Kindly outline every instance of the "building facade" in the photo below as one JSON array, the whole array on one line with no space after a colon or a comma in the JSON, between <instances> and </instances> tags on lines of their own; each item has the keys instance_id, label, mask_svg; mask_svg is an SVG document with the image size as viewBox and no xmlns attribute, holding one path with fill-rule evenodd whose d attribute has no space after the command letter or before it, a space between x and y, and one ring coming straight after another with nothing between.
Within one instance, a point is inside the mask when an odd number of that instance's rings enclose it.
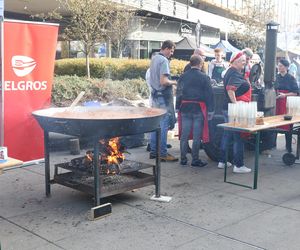
<instances>
[{"instance_id":1,"label":"building facade","mask_svg":"<svg viewBox=\"0 0 300 250\"><path fill-rule=\"evenodd\" d=\"M215 44L221 39L227 38L233 30L233 24L238 25L239 16L248 14L246 6L250 3L254 6L270 7L276 5L277 14L274 18L280 22L283 17L285 26L290 28L299 20L293 16L293 20L283 14L282 2L291 1L293 0L279 1L281 0L110 0L117 3L129 6L138 10L138 14L132 27L133 28L128 36L125 56L130 56L134 58L147 58L153 49L158 49L164 40L170 39L177 43L186 36L195 37L195 31L197 23L201 25L200 34L201 32L201 42L207 45L211 45ZM30 15L38 13L44 13L57 7L58 2L53 0L45 0L42 6L39 0L24 1L14 0L5 1L5 18L28 19ZM295 0L289 9L293 10L293 6L297 4L297 0ZM283 7L287 8L291 5L286 3Z\"/></svg>"}]
</instances>

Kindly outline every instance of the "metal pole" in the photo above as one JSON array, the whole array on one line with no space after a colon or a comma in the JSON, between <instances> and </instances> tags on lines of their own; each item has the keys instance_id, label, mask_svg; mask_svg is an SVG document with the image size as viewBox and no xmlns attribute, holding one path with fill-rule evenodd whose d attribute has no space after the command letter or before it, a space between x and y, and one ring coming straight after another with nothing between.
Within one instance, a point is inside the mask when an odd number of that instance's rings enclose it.
<instances>
[{"instance_id":1,"label":"metal pole","mask_svg":"<svg viewBox=\"0 0 300 250\"><path fill-rule=\"evenodd\" d=\"M155 180L155 194L156 198L160 197L160 185L161 167L160 153L161 143L161 128L158 128L156 131L156 163Z\"/></svg>"},{"instance_id":2,"label":"metal pole","mask_svg":"<svg viewBox=\"0 0 300 250\"><path fill-rule=\"evenodd\" d=\"M0 72L0 92L1 90L0 97L0 146L4 146L4 75L3 73L4 69L3 50L4 49L3 42L3 16L0 16L0 61L1 65Z\"/></svg>"},{"instance_id":3,"label":"metal pole","mask_svg":"<svg viewBox=\"0 0 300 250\"><path fill-rule=\"evenodd\" d=\"M284 24L285 40L285 57L288 61L289 60L288 49L288 42L287 31L288 33L287 26L287 14L288 16L287 7L287 1L284 1L285 6L284 9L285 12L284 17Z\"/></svg>"},{"instance_id":4,"label":"metal pole","mask_svg":"<svg viewBox=\"0 0 300 250\"><path fill-rule=\"evenodd\" d=\"M254 178L253 189L257 189L258 172L259 156L259 150L260 136L260 132L258 131L256 135L256 139L255 152L255 163L254 174Z\"/></svg>"},{"instance_id":5,"label":"metal pole","mask_svg":"<svg viewBox=\"0 0 300 250\"><path fill-rule=\"evenodd\" d=\"M226 144L225 155L225 160L224 175L224 182L227 182L227 169L228 155L229 146L227 145ZM224 132L226 133L225 129Z\"/></svg>"},{"instance_id":6,"label":"metal pole","mask_svg":"<svg viewBox=\"0 0 300 250\"><path fill-rule=\"evenodd\" d=\"M44 148L45 166L45 182L46 196L49 197L51 193L50 184L50 164L49 141L49 132L45 130L44 131Z\"/></svg>"},{"instance_id":7,"label":"metal pole","mask_svg":"<svg viewBox=\"0 0 300 250\"><path fill-rule=\"evenodd\" d=\"M94 200L95 198L94 202L95 206L99 206L100 204L100 184L99 167L99 139L96 137L95 136L94 143Z\"/></svg>"},{"instance_id":8,"label":"metal pole","mask_svg":"<svg viewBox=\"0 0 300 250\"><path fill-rule=\"evenodd\" d=\"M300 146L300 128L297 128L297 142L296 155L296 159L299 160Z\"/></svg>"}]
</instances>

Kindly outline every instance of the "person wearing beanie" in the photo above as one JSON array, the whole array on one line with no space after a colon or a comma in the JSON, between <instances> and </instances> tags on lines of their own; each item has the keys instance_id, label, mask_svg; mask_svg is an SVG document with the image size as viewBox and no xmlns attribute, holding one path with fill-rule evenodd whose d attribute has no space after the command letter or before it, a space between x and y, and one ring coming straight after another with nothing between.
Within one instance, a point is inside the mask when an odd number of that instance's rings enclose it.
<instances>
[{"instance_id":1,"label":"person wearing beanie","mask_svg":"<svg viewBox=\"0 0 300 250\"><path fill-rule=\"evenodd\" d=\"M276 76L275 85L275 89L277 94L276 103L276 115L286 114L287 110L286 109L286 105L287 97L290 96L297 96L299 92L299 91L296 79L290 74L288 73L288 69L290 65L288 60L284 59L280 59L278 65L278 73ZM292 135L291 133L287 133L285 134L286 142L286 149L289 153L292 152ZM291 131L291 127L289 125L285 126L280 127L287 131Z\"/></svg>"},{"instance_id":2,"label":"person wearing beanie","mask_svg":"<svg viewBox=\"0 0 300 250\"><path fill-rule=\"evenodd\" d=\"M228 122L228 103L236 103L237 101L250 102L251 100L251 87L248 81L246 81L242 72L245 66L246 62L246 58L245 54L241 51L233 54L230 61L231 65L228 69L224 77L223 84L224 82L224 90L225 96L224 100L223 111L225 122ZM226 151L229 146L233 141L233 165L234 163L233 172L236 173L250 173L251 169L246 167L244 164L244 144L242 140L240 132L224 131L223 136L221 143L221 156L219 161L218 168L224 169L225 165L226 157ZM227 163L227 167L228 166L232 165Z\"/></svg>"}]
</instances>

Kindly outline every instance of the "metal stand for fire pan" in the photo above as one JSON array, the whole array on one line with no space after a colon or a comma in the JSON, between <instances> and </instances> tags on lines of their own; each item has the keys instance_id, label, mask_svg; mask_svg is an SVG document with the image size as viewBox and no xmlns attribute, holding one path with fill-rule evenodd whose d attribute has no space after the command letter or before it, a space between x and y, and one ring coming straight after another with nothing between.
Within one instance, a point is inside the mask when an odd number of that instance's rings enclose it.
<instances>
[{"instance_id":1,"label":"metal stand for fire pan","mask_svg":"<svg viewBox=\"0 0 300 250\"><path fill-rule=\"evenodd\" d=\"M125 160L120 166L126 165L122 167L119 174L100 175L100 183L102 184L100 187L100 198L101 198L121 193L146 186L153 185L155 180L154 176L155 166L148 164ZM72 166L69 162L65 163L55 164L54 182L65 186L70 187L89 194L94 195L94 180L93 173L82 170ZM140 172L141 169L153 168L153 175ZM59 169L69 170L67 171L69 172L59 173Z\"/></svg>"},{"instance_id":2,"label":"metal stand for fire pan","mask_svg":"<svg viewBox=\"0 0 300 250\"><path fill-rule=\"evenodd\" d=\"M99 140L103 138L94 137L94 150L93 173L84 172L71 166L67 163L56 164L55 169L54 178L50 181L50 160L49 131L44 131L45 162L45 181L46 197L50 196L51 192L50 185L56 183L90 194L94 196L94 202L95 206L100 206L100 198L101 198L121 193L149 185L155 185L155 197L160 198L160 177L161 173L160 152L161 130L162 129L158 128L153 131L156 132L156 152L157 152L155 165L153 165L142 163L125 161L128 165L132 164L133 167L129 168L125 168L117 175L110 175L106 176L100 175L99 168ZM138 171L147 168L153 168L153 175ZM58 169L68 170L63 173L59 173Z\"/></svg>"}]
</instances>

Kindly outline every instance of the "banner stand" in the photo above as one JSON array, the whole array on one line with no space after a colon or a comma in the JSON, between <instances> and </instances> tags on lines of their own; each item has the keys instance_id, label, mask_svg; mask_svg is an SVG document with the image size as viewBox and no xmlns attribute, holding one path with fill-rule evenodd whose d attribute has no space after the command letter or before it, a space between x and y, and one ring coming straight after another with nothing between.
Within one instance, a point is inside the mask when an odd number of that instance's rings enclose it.
<instances>
[{"instance_id":1,"label":"banner stand","mask_svg":"<svg viewBox=\"0 0 300 250\"><path fill-rule=\"evenodd\" d=\"M4 19L2 29L3 36L2 51L2 69L1 108L1 140L4 147L7 147L8 156L32 164L44 156L44 133L32 114L33 111L50 107L56 50L59 24Z\"/></svg>"}]
</instances>

